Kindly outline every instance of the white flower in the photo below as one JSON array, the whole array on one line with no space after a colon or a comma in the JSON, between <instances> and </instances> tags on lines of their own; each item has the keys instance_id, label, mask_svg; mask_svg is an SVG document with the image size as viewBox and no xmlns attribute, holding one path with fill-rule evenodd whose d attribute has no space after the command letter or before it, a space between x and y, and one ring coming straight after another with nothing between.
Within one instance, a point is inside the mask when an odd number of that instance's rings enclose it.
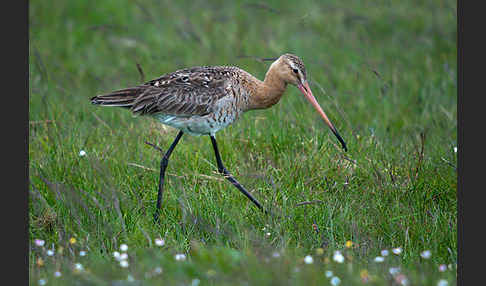
<instances>
[{"instance_id":1,"label":"white flower","mask_svg":"<svg viewBox=\"0 0 486 286\"><path fill-rule=\"evenodd\" d=\"M389 255L389 251L386 249L385 249L381 251L381 255L384 256L388 256Z\"/></svg>"},{"instance_id":2,"label":"white flower","mask_svg":"<svg viewBox=\"0 0 486 286\"><path fill-rule=\"evenodd\" d=\"M304 258L304 262L307 264L312 264L313 262L313 257L309 255L308 255Z\"/></svg>"},{"instance_id":3,"label":"white flower","mask_svg":"<svg viewBox=\"0 0 486 286\"><path fill-rule=\"evenodd\" d=\"M384 257L378 256L376 257L375 257L374 261L378 263L380 263L384 261Z\"/></svg>"},{"instance_id":4,"label":"white flower","mask_svg":"<svg viewBox=\"0 0 486 286\"><path fill-rule=\"evenodd\" d=\"M198 286L200 284L200 280L196 278L197 279L193 279L191 282L191 286Z\"/></svg>"},{"instance_id":5,"label":"white flower","mask_svg":"<svg viewBox=\"0 0 486 286\"><path fill-rule=\"evenodd\" d=\"M165 245L165 243L164 239L158 238L156 240L155 238L155 243L157 246L161 246Z\"/></svg>"},{"instance_id":6,"label":"white flower","mask_svg":"<svg viewBox=\"0 0 486 286\"><path fill-rule=\"evenodd\" d=\"M325 273L325 275L328 279L329 278L333 276L333 272L329 270L328 269Z\"/></svg>"},{"instance_id":7,"label":"white flower","mask_svg":"<svg viewBox=\"0 0 486 286\"><path fill-rule=\"evenodd\" d=\"M48 282L44 279L41 279L38 281L39 285L44 285Z\"/></svg>"},{"instance_id":8,"label":"white flower","mask_svg":"<svg viewBox=\"0 0 486 286\"><path fill-rule=\"evenodd\" d=\"M402 277L400 281L399 279L399 284L404 285L402 286L406 286L409 285L409 281L406 277Z\"/></svg>"},{"instance_id":9,"label":"white flower","mask_svg":"<svg viewBox=\"0 0 486 286\"><path fill-rule=\"evenodd\" d=\"M392 249L392 252L397 255L401 254L402 253L402 249L401 247L397 247L397 248Z\"/></svg>"},{"instance_id":10,"label":"white flower","mask_svg":"<svg viewBox=\"0 0 486 286\"><path fill-rule=\"evenodd\" d=\"M120 253L118 251L114 251L113 254L114 258L118 260L120 256Z\"/></svg>"},{"instance_id":11,"label":"white flower","mask_svg":"<svg viewBox=\"0 0 486 286\"><path fill-rule=\"evenodd\" d=\"M427 259L429 259L431 256L431 252L430 250L426 250L424 251L420 254L422 258Z\"/></svg>"},{"instance_id":12,"label":"white flower","mask_svg":"<svg viewBox=\"0 0 486 286\"><path fill-rule=\"evenodd\" d=\"M45 242L44 240L39 239L35 239L34 242L37 246L41 247L44 246Z\"/></svg>"},{"instance_id":13,"label":"white flower","mask_svg":"<svg viewBox=\"0 0 486 286\"><path fill-rule=\"evenodd\" d=\"M341 253L340 251L335 251L333 255L333 260L339 263L343 263L344 261L344 257Z\"/></svg>"},{"instance_id":14,"label":"white flower","mask_svg":"<svg viewBox=\"0 0 486 286\"><path fill-rule=\"evenodd\" d=\"M332 285L333 285L335 286L340 284L341 280L340 281L339 277L335 276L333 277L332 277L330 281Z\"/></svg>"},{"instance_id":15,"label":"white flower","mask_svg":"<svg viewBox=\"0 0 486 286\"><path fill-rule=\"evenodd\" d=\"M154 272L154 273L158 274L162 273L162 268L161 267L157 267L153 270Z\"/></svg>"},{"instance_id":16,"label":"white flower","mask_svg":"<svg viewBox=\"0 0 486 286\"><path fill-rule=\"evenodd\" d=\"M267 238L271 236L271 234L272 233L268 232L265 234L265 238L266 236Z\"/></svg>"},{"instance_id":17,"label":"white flower","mask_svg":"<svg viewBox=\"0 0 486 286\"><path fill-rule=\"evenodd\" d=\"M82 157L86 155L86 152L83 150L82 149L79 153L79 156Z\"/></svg>"},{"instance_id":18,"label":"white flower","mask_svg":"<svg viewBox=\"0 0 486 286\"><path fill-rule=\"evenodd\" d=\"M82 264L80 263L76 263L75 266L75 270L80 271L82 271L84 268Z\"/></svg>"},{"instance_id":19,"label":"white flower","mask_svg":"<svg viewBox=\"0 0 486 286\"><path fill-rule=\"evenodd\" d=\"M48 256L53 256L55 254L54 250L47 250L46 253Z\"/></svg>"},{"instance_id":20,"label":"white flower","mask_svg":"<svg viewBox=\"0 0 486 286\"><path fill-rule=\"evenodd\" d=\"M80 251L79 254L81 256L85 256L86 255L86 251Z\"/></svg>"},{"instance_id":21,"label":"white flower","mask_svg":"<svg viewBox=\"0 0 486 286\"><path fill-rule=\"evenodd\" d=\"M448 284L448 282L446 280L442 279L438 281L437 286L447 286Z\"/></svg>"},{"instance_id":22,"label":"white flower","mask_svg":"<svg viewBox=\"0 0 486 286\"><path fill-rule=\"evenodd\" d=\"M457 152L457 147L454 147L453 149L456 154Z\"/></svg>"},{"instance_id":23,"label":"white flower","mask_svg":"<svg viewBox=\"0 0 486 286\"><path fill-rule=\"evenodd\" d=\"M60 277L61 276L61 272L60 271L56 271L55 273L54 271L54 276L56 277Z\"/></svg>"},{"instance_id":24,"label":"white flower","mask_svg":"<svg viewBox=\"0 0 486 286\"><path fill-rule=\"evenodd\" d=\"M399 273L400 271L400 267L392 267L389 269L389 273L392 275L395 275Z\"/></svg>"},{"instance_id":25,"label":"white flower","mask_svg":"<svg viewBox=\"0 0 486 286\"><path fill-rule=\"evenodd\" d=\"M441 264L440 266L439 264L439 271L441 272L445 272L447 270L447 266L445 264Z\"/></svg>"},{"instance_id":26,"label":"white flower","mask_svg":"<svg viewBox=\"0 0 486 286\"><path fill-rule=\"evenodd\" d=\"M122 260L119 262L121 267L126 268L130 265L129 264L127 260Z\"/></svg>"},{"instance_id":27,"label":"white flower","mask_svg":"<svg viewBox=\"0 0 486 286\"><path fill-rule=\"evenodd\" d=\"M120 246L120 250L125 252L126 251L128 250L128 246L125 244L121 244Z\"/></svg>"},{"instance_id":28,"label":"white flower","mask_svg":"<svg viewBox=\"0 0 486 286\"><path fill-rule=\"evenodd\" d=\"M127 260L128 258L128 254L126 253L121 253L118 259L119 260Z\"/></svg>"},{"instance_id":29,"label":"white flower","mask_svg":"<svg viewBox=\"0 0 486 286\"><path fill-rule=\"evenodd\" d=\"M179 261L184 261L186 259L186 255L184 254L176 254L175 257L176 260Z\"/></svg>"}]
</instances>

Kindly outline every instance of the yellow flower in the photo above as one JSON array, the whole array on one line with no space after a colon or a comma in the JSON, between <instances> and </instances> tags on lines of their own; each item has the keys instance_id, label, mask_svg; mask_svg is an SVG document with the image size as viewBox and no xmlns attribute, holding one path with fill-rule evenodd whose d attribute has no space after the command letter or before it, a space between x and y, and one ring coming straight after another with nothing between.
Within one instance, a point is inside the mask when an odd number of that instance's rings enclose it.
<instances>
[{"instance_id":1,"label":"yellow flower","mask_svg":"<svg viewBox=\"0 0 486 286\"><path fill-rule=\"evenodd\" d=\"M349 240L347 242L346 240L345 247L347 248L351 248L353 246L353 242Z\"/></svg>"},{"instance_id":2,"label":"yellow flower","mask_svg":"<svg viewBox=\"0 0 486 286\"><path fill-rule=\"evenodd\" d=\"M322 248L317 248L316 250L316 254L319 255L323 255L324 253L324 249Z\"/></svg>"},{"instance_id":3,"label":"yellow flower","mask_svg":"<svg viewBox=\"0 0 486 286\"><path fill-rule=\"evenodd\" d=\"M364 282L365 283L369 281L369 274L367 270L365 269L363 269L362 271L361 269L360 276L362 280L362 282Z\"/></svg>"},{"instance_id":4,"label":"yellow flower","mask_svg":"<svg viewBox=\"0 0 486 286\"><path fill-rule=\"evenodd\" d=\"M212 269L209 269L207 272L207 276L212 277L216 275L216 271Z\"/></svg>"},{"instance_id":5,"label":"yellow flower","mask_svg":"<svg viewBox=\"0 0 486 286\"><path fill-rule=\"evenodd\" d=\"M42 258L38 258L37 263L38 266L40 267L44 265L44 262Z\"/></svg>"},{"instance_id":6,"label":"yellow flower","mask_svg":"<svg viewBox=\"0 0 486 286\"><path fill-rule=\"evenodd\" d=\"M72 236L69 240L70 245L71 244L75 244L76 243L76 239L73 237Z\"/></svg>"}]
</instances>

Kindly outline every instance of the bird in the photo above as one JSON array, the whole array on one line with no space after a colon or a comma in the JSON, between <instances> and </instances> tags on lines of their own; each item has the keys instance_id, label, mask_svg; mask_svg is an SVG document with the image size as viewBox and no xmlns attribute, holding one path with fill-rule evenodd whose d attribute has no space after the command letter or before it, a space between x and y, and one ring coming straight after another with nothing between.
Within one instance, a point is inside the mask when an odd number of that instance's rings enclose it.
<instances>
[{"instance_id":1,"label":"bird","mask_svg":"<svg viewBox=\"0 0 486 286\"><path fill-rule=\"evenodd\" d=\"M184 133L195 136L209 135L213 147L219 172L262 211L266 212L261 203L248 192L233 176L226 168L222 161L215 135L220 130L234 122L249 110L266 109L278 103L289 85L295 85L315 109L341 144L342 148L347 151L346 143L320 106L309 87L306 70L303 62L297 55L286 53L276 58L265 59L272 61L262 81L241 68L234 66L197 66L185 68L168 73L140 85L121 89L92 97L90 102L96 105L120 107L130 110L133 114L152 117L161 123L180 130L161 160L157 199L154 220L157 221L161 207L166 169L171 155Z\"/></svg>"}]
</instances>

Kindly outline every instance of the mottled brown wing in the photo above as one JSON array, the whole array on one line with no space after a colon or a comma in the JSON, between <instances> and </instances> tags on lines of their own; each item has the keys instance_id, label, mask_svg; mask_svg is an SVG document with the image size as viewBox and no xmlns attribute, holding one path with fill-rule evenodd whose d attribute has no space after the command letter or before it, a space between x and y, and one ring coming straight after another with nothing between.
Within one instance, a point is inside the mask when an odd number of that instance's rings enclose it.
<instances>
[{"instance_id":1,"label":"mottled brown wing","mask_svg":"<svg viewBox=\"0 0 486 286\"><path fill-rule=\"evenodd\" d=\"M135 113L146 115L151 115L159 113L170 115L188 116L193 115L205 115L211 112L218 100L228 95L225 84L229 79L224 72L216 68L204 67L196 67L182 70L171 73L150 81L144 84L145 90L134 100L131 110Z\"/></svg>"}]
</instances>

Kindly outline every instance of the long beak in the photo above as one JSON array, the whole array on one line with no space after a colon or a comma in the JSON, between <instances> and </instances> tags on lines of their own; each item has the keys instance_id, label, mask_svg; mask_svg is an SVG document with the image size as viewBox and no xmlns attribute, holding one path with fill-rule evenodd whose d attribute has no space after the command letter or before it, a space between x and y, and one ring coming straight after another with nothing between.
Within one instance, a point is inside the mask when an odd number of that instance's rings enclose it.
<instances>
[{"instance_id":1,"label":"long beak","mask_svg":"<svg viewBox=\"0 0 486 286\"><path fill-rule=\"evenodd\" d=\"M327 116L322 109L313 95L307 81L303 81L305 82L302 84L298 84L299 89L313 106L314 106L317 111L321 116L334 134L340 142L344 150L347 151L346 143L344 141L334 126L330 121Z\"/></svg>"}]
</instances>

